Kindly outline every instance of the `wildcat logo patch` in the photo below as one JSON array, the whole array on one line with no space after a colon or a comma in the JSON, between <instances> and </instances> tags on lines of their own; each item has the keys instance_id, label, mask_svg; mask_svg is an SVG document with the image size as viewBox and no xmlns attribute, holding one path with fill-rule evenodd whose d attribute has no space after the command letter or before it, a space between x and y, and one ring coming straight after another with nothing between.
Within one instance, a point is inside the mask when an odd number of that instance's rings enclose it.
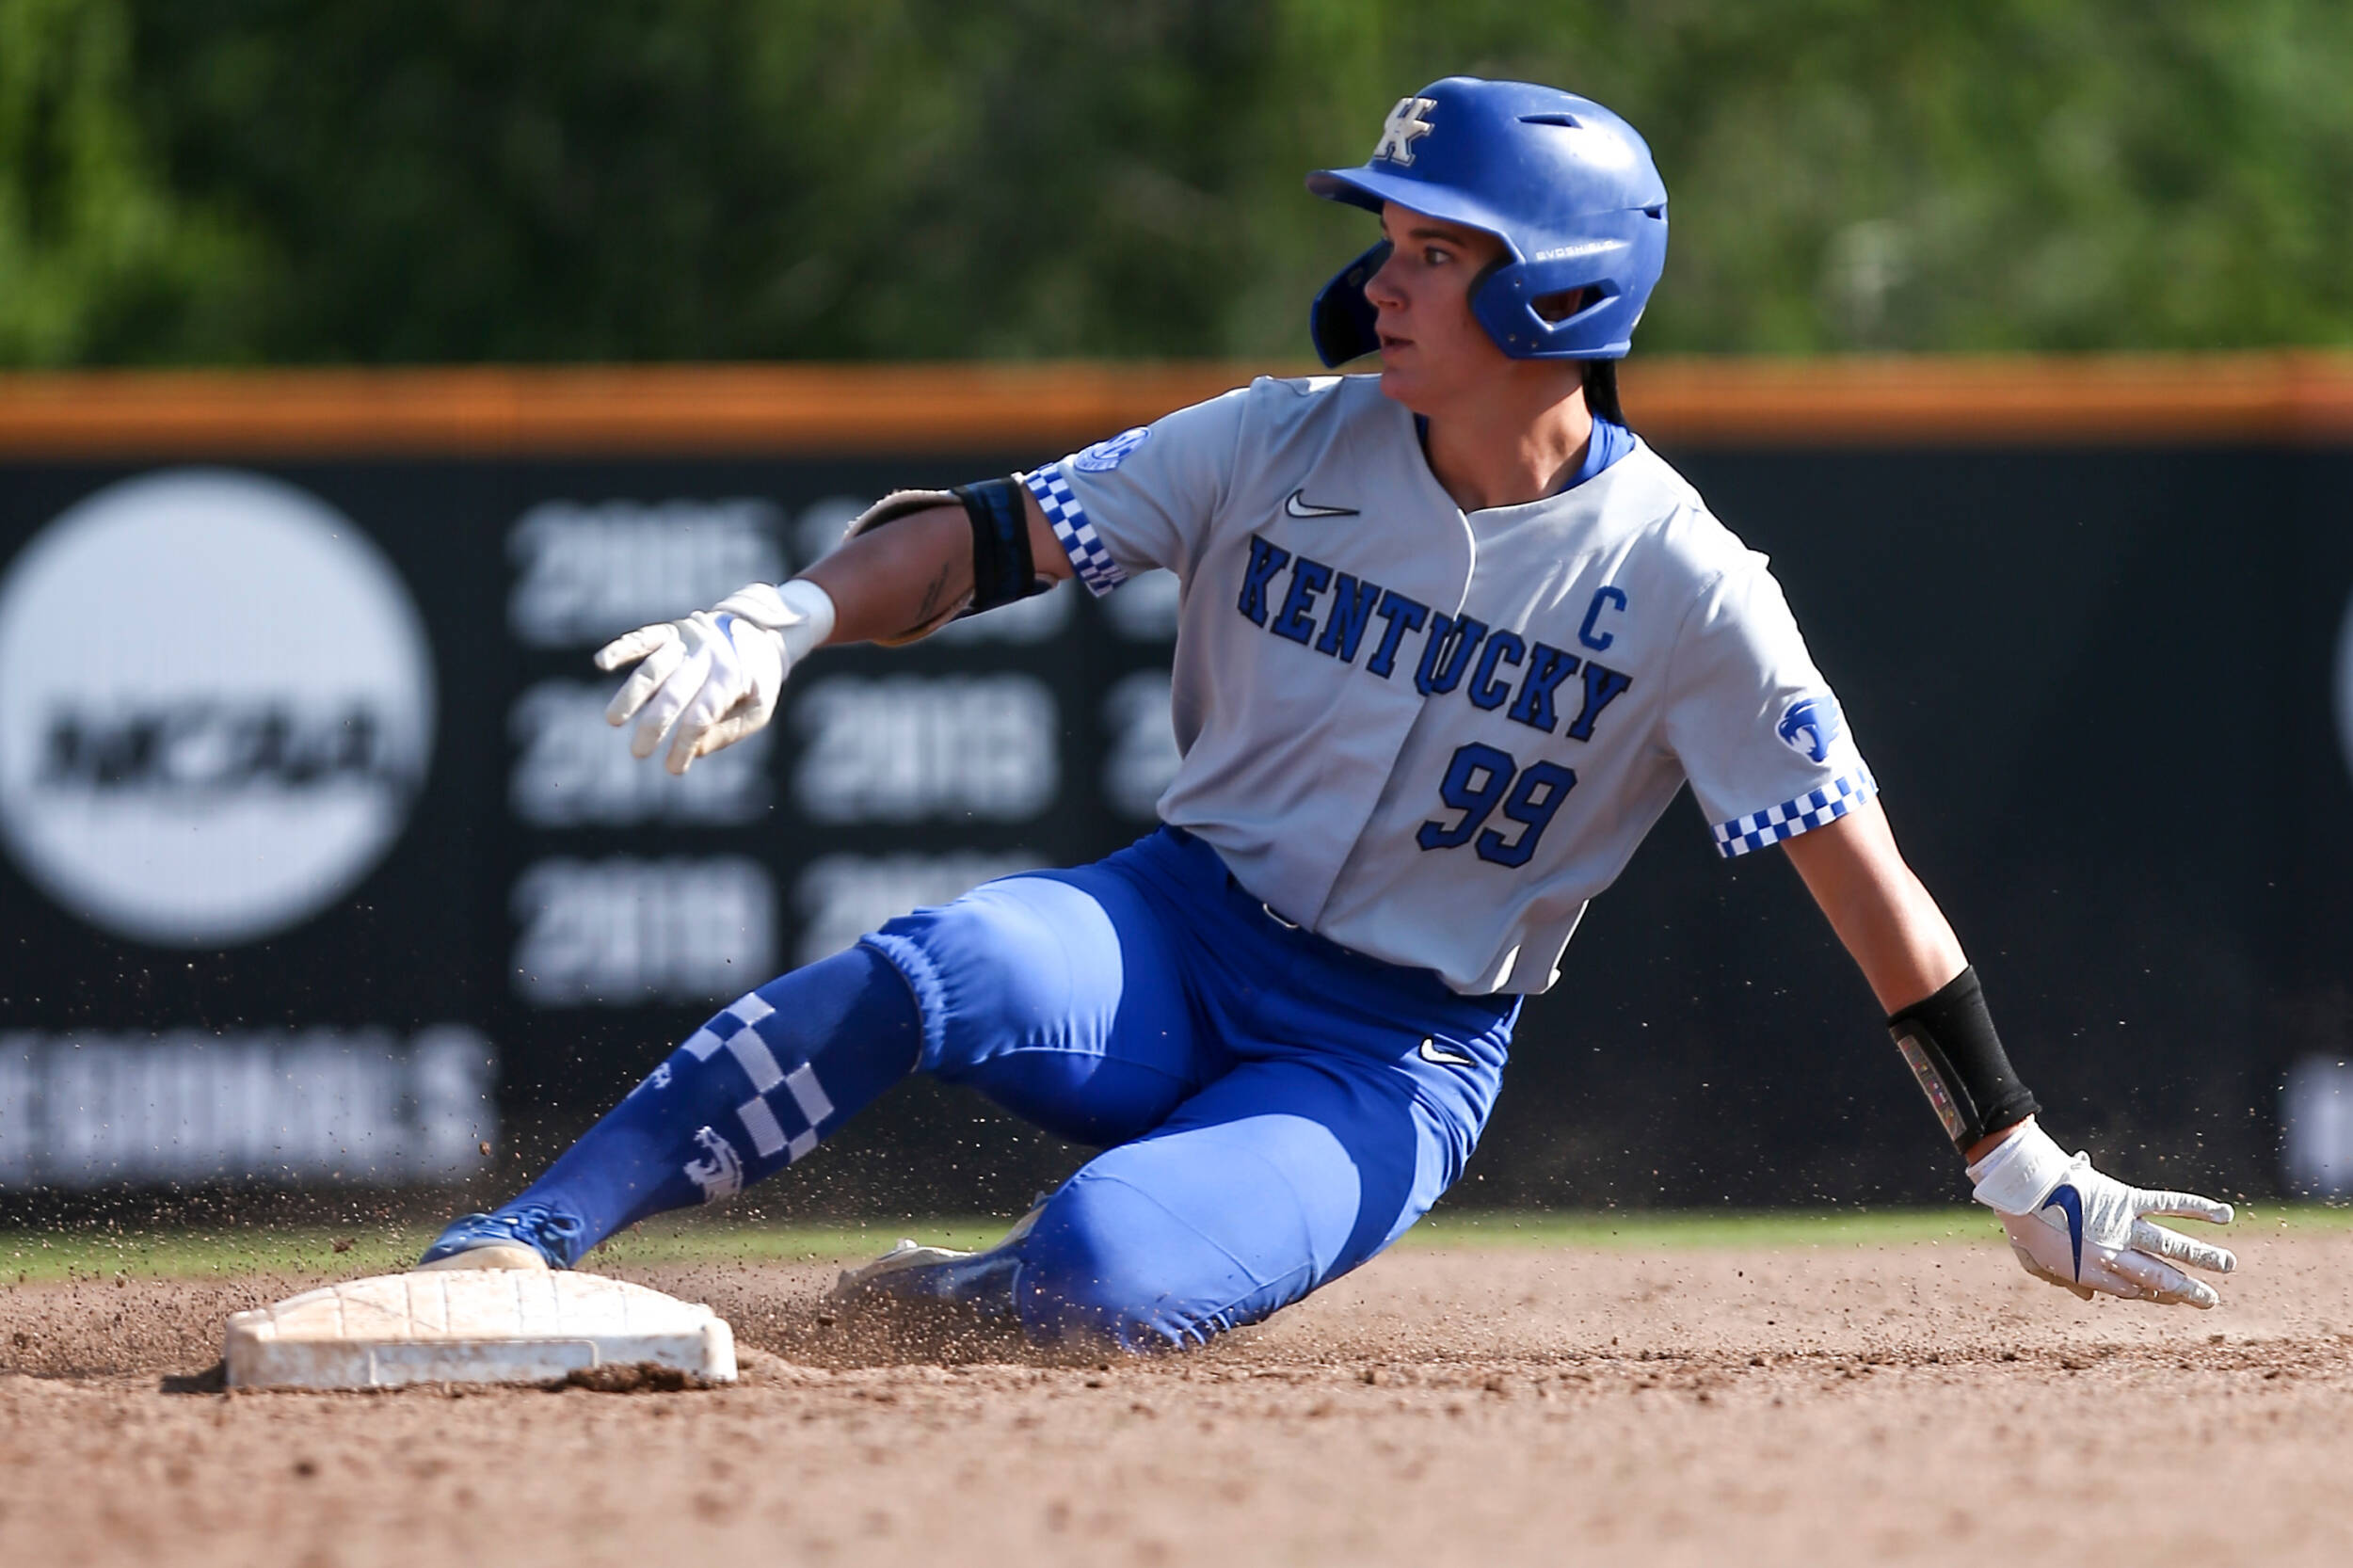
<instances>
[{"instance_id":1,"label":"wildcat logo patch","mask_svg":"<svg viewBox=\"0 0 2353 1568\"><path fill-rule=\"evenodd\" d=\"M1791 748L1817 763L1825 761L1833 746L1843 736L1843 717L1835 700L1826 696L1801 698L1791 703L1777 725L1777 734Z\"/></svg>"}]
</instances>

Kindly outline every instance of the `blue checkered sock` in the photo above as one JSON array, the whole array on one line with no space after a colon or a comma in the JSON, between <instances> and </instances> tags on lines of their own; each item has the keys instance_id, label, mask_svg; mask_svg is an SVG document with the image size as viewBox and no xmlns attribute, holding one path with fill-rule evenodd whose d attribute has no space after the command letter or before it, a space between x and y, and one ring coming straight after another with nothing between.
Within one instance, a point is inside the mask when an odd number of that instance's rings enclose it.
<instances>
[{"instance_id":1,"label":"blue checkered sock","mask_svg":"<svg viewBox=\"0 0 2353 1568\"><path fill-rule=\"evenodd\" d=\"M736 1000L698 1030L521 1194L496 1212L505 1216L534 1207L581 1223L568 1263L614 1232L652 1214L726 1197L795 1161L914 1068L921 1038L920 1016L905 983L891 964L860 945L776 979Z\"/></svg>"}]
</instances>

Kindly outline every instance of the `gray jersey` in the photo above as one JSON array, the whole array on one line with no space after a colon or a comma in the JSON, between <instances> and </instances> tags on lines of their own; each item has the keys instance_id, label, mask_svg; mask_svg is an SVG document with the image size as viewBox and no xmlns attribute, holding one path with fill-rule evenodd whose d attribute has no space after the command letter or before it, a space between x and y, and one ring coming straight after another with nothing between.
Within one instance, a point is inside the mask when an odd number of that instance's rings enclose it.
<instances>
[{"instance_id":1,"label":"gray jersey","mask_svg":"<svg viewBox=\"0 0 2353 1568\"><path fill-rule=\"evenodd\" d=\"M1375 376L1258 381L1026 475L1084 584L1097 595L1151 568L1174 571L1182 586L1172 712L1182 762L1158 805L1161 819L1212 843L1241 885L1277 914L1365 954L1436 971L1462 992L1545 990L1588 901L1612 882L1686 778L1728 857L1837 819L1876 789L1765 562L1711 517L1694 490L1644 445L1561 496L1464 515L1428 471L1411 412L1382 395Z\"/></svg>"}]
</instances>

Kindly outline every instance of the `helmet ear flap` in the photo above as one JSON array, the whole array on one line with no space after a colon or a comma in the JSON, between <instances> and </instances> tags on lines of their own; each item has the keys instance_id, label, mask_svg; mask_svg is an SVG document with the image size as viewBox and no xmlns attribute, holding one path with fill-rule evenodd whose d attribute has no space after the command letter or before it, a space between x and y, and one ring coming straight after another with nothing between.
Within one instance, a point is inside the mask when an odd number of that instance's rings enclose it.
<instances>
[{"instance_id":1,"label":"helmet ear flap","mask_svg":"<svg viewBox=\"0 0 2353 1568\"><path fill-rule=\"evenodd\" d=\"M1483 274L1472 296L1472 312L1504 353L1512 358L1612 359L1625 357L1664 250L1664 224L1644 213L1619 215L1621 233L1590 239L1574 254L1510 264ZM1625 292L1629 256L1639 259L1648 249L1650 266L1634 268L1641 292L1631 296Z\"/></svg>"},{"instance_id":2,"label":"helmet ear flap","mask_svg":"<svg viewBox=\"0 0 2353 1568\"><path fill-rule=\"evenodd\" d=\"M1385 238L1368 249L1337 273L1314 298L1310 314L1310 338L1324 366L1332 369L1378 349L1377 312L1365 296L1366 286L1390 256L1393 247Z\"/></svg>"}]
</instances>

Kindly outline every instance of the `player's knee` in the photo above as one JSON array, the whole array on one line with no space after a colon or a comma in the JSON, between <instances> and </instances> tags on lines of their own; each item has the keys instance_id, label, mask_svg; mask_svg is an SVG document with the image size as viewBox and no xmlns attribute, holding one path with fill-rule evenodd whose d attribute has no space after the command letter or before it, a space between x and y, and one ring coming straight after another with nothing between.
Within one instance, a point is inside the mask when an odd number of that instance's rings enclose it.
<instances>
[{"instance_id":1,"label":"player's knee","mask_svg":"<svg viewBox=\"0 0 2353 1568\"><path fill-rule=\"evenodd\" d=\"M1024 876L984 886L945 905L893 920L865 940L904 974L924 1015L923 1069L954 1080L989 1055L1026 1045L1093 1045L1117 1010L1122 970L1118 933L1106 910L1087 892L1054 879Z\"/></svg>"},{"instance_id":2,"label":"player's knee","mask_svg":"<svg viewBox=\"0 0 2353 1568\"><path fill-rule=\"evenodd\" d=\"M1257 1320L1299 1293L1299 1282L1257 1282L1224 1250L1125 1179L1081 1173L1054 1196L1023 1245L1023 1264L1016 1287L1016 1306L1029 1338L1047 1344L1094 1340L1139 1353L1199 1346L1230 1328Z\"/></svg>"}]
</instances>

